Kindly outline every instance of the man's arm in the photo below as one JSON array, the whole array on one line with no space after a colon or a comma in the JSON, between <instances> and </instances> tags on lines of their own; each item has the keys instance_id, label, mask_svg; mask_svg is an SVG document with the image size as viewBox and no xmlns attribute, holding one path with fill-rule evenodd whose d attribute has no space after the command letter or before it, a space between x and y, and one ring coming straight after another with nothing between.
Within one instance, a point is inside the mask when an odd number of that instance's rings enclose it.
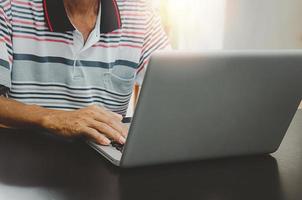
<instances>
[{"instance_id":1,"label":"man's arm","mask_svg":"<svg viewBox=\"0 0 302 200\"><path fill-rule=\"evenodd\" d=\"M48 109L35 105L27 105L4 97L0 97L0 123L2 127L21 128L39 128L47 130L55 134L66 137L72 137L83 136L96 141L98 143L104 145L110 144L109 138L121 143L125 143L125 138L128 132L127 127L121 123L122 119L122 116L106 110L103 108L96 106L92 106L74 111L65 111Z\"/></svg>"},{"instance_id":2,"label":"man's arm","mask_svg":"<svg viewBox=\"0 0 302 200\"><path fill-rule=\"evenodd\" d=\"M27 105L7 98L1 95L6 94L11 86L11 76L13 60L12 27L11 20L12 22L11 0L2 0L0 3L0 88L2 88L0 92L0 123L2 126L14 128L41 128L66 137L83 136L92 139L101 144L106 145L110 143L109 138L121 143L124 143L127 132L127 127L121 123L122 117L98 106L92 106L74 111L66 111L52 110L34 105Z\"/></svg>"}]
</instances>

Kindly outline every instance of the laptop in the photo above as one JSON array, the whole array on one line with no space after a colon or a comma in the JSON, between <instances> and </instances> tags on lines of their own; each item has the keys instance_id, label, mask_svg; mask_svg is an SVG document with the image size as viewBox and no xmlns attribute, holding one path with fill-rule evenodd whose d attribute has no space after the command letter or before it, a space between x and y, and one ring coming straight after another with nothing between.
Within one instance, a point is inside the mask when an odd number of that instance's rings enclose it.
<instances>
[{"instance_id":1,"label":"laptop","mask_svg":"<svg viewBox=\"0 0 302 200\"><path fill-rule=\"evenodd\" d=\"M282 50L278 51L229 51L193 53L189 52L163 52L154 54L151 59L146 73L139 99L130 127L128 138L124 146L114 143L109 146L102 146L89 141L89 145L115 165L126 168L133 167L193 161L207 159L236 156L268 154L275 152L278 148L296 112L302 97L302 51L296 50Z\"/></svg>"}]
</instances>

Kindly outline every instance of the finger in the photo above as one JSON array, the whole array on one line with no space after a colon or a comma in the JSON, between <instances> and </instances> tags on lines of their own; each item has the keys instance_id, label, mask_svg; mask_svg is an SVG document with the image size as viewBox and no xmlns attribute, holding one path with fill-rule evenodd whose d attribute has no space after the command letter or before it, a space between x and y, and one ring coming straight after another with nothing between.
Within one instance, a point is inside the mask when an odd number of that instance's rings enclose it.
<instances>
[{"instance_id":1,"label":"finger","mask_svg":"<svg viewBox=\"0 0 302 200\"><path fill-rule=\"evenodd\" d=\"M115 121L114 119L110 118L109 118L103 122L105 122L105 123L116 130L125 137L128 135L128 130L129 130L127 126L120 121Z\"/></svg>"},{"instance_id":2,"label":"finger","mask_svg":"<svg viewBox=\"0 0 302 200\"><path fill-rule=\"evenodd\" d=\"M120 121L124 120L123 119L123 116L119 114L114 112L110 112L111 115L115 117Z\"/></svg>"},{"instance_id":3,"label":"finger","mask_svg":"<svg viewBox=\"0 0 302 200\"><path fill-rule=\"evenodd\" d=\"M123 124L122 125L122 135L126 138L128 135L129 131L129 127L127 125Z\"/></svg>"},{"instance_id":4,"label":"finger","mask_svg":"<svg viewBox=\"0 0 302 200\"><path fill-rule=\"evenodd\" d=\"M119 121L122 121L123 117L123 116L113 112L103 107L97 106L98 105L94 105L89 108L96 112L96 114L105 114L110 116L114 118Z\"/></svg>"},{"instance_id":5,"label":"finger","mask_svg":"<svg viewBox=\"0 0 302 200\"><path fill-rule=\"evenodd\" d=\"M94 119L100 122L104 122L119 132L125 137L127 137L128 133L129 130L127 126L122 123L121 122L123 118L123 116L113 112L106 110L105 108L94 105L90 107L93 109Z\"/></svg>"},{"instance_id":6,"label":"finger","mask_svg":"<svg viewBox=\"0 0 302 200\"><path fill-rule=\"evenodd\" d=\"M110 145L111 141L106 137L102 134L100 133L96 130L92 128L88 127L84 129L83 132L85 135L86 136L101 145Z\"/></svg>"},{"instance_id":7,"label":"finger","mask_svg":"<svg viewBox=\"0 0 302 200\"><path fill-rule=\"evenodd\" d=\"M108 115L108 113L104 114L95 113L94 119L99 122L107 124L109 126L117 131L124 136L126 136L128 133L128 129L123 123L115 118L112 117L112 115Z\"/></svg>"},{"instance_id":8,"label":"finger","mask_svg":"<svg viewBox=\"0 0 302 200\"><path fill-rule=\"evenodd\" d=\"M120 143L123 144L125 143L125 139L123 135L119 132L110 126L105 123L95 121L95 122L92 123L91 128L93 128L105 135L109 138L114 140L115 141Z\"/></svg>"},{"instance_id":9,"label":"finger","mask_svg":"<svg viewBox=\"0 0 302 200\"><path fill-rule=\"evenodd\" d=\"M111 110L104 108L103 108L105 113L118 120L118 121L122 121L123 117L123 116L117 113L111 111Z\"/></svg>"},{"instance_id":10,"label":"finger","mask_svg":"<svg viewBox=\"0 0 302 200\"><path fill-rule=\"evenodd\" d=\"M113 112L109 110L105 110L105 112L106 114L120 122L123 120L123 116L119 114Z\"/></svg>"}]
</instances>

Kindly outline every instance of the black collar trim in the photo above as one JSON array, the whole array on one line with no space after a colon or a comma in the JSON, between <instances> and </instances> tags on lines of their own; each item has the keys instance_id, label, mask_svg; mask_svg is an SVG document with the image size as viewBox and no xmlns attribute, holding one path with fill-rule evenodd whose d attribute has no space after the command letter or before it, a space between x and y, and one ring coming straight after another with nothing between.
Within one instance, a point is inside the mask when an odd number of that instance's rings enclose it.
<instances>
[{"instance_id":1,"label":"black collar trim","mask_svg":"<svg viewBox=\"0 0 302 200\"><path fill-rule=\"evenodd\" d=\"M63 0L43 0L43 4L45 19L49 29L52 32L59 32L74 31L75 29L69 19L66 12L64 5ZM122 25L118 6L116 0L101 0L101 18L100 33L108 33L121 28Z\"/></svg>"}]
</instances>

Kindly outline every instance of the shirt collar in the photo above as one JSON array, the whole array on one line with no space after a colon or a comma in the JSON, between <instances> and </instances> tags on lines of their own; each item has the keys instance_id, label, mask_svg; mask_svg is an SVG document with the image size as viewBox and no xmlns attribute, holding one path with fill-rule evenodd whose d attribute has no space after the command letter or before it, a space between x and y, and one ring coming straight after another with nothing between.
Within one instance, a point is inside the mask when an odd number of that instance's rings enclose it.
<instances>
[{"instance_id":1,"label":"shirt collar","mask_svg":"<svg viewBox=\"0 0 302 200\"><path fill-rule=\"evenodd\" d=\"M43 5L44 9L45 19L50 31L55 32L59 32L74 31L75 29L71 23L67 15L64 5L63 0L43 0ZM118 6L116 0L101 0L101 10L100 33L108 33L121 28L121 20Z\"/></svg>"}]
</instances>

